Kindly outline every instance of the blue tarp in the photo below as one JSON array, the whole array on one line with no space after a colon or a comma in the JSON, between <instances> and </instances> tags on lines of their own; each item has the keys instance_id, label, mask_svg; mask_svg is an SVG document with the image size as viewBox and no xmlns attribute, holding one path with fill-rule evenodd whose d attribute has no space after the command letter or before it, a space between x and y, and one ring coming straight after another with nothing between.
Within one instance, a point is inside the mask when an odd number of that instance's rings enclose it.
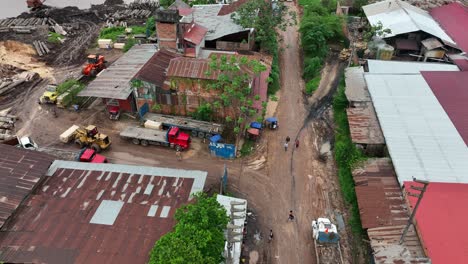
<instances>
[{"instance_id":1,"label":"blue tarp","mask_svg":"<svg viewBox=\"0 0 468 264\"><path fill-rule=\"evenodd\" d=\"M275 117L270 117L265 120L268 122L277 122L277 118Z\"/></svg>"},{"instance_id":2,"label":"blue tarp","mask_svg":"<svg viewBox=\"0 0 468 264\"><path fill-rule=\"evenodd\" d=\"M262 129L262 124L257 122L253 122L249 124L251 125L250 126L251 128Z\"/></svg>"},{"instance_id":3,"label":"blue tarp","mask_svg":"<svg viewBox=\"0 0 468 264\"><path fill-rule=\"evenodd\" d=\"M222 137L218 134L215 135L210 138L210 142L216 143L222 139Z\"/></svg>"}]
</instances>

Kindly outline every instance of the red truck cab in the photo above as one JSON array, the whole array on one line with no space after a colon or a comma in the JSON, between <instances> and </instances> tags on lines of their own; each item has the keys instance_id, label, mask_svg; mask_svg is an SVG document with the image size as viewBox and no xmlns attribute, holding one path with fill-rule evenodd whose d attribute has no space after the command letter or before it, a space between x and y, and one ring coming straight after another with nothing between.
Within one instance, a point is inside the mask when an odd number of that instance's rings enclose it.
<instances>
[{"instance_id":1,"label":"red truck cab","mask_svg":"<svg viewBox=\"0 0 468 264\"><path fill-rule=\"evenodd\" d=\"M178 148L182 150L189 148L191 139L190 140L190 135L181 131L180 132L180 128L173 126L168 130L167 135L167 140L170 144L174 144L176 146L176 150Z\"/></svg>"},{"instance_id":2,"label":"red truck cab","mask_svg":"<svg viewBox=\"0 0 468 264\"><path fill-rule=\"evenodd\" d=\"M85 150L81 152L79 156L79 161L81 162L100 163L108 163L107 159L105 156L98 154L97 153L95 150L91 149L83 149Z\"/></svg>"}]
</instances>

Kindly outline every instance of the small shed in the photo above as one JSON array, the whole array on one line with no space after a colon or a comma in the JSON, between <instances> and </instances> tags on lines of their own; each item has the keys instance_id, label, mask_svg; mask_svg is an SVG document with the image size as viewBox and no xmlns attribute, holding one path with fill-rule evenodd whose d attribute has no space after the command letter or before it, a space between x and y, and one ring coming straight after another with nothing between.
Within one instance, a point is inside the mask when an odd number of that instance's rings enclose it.
<instances>
[{"instance_id":1,"label":"small shed","mask_svg":"<svg viewBox=\"0 0 468 264\"><path fill-rule=\"evenodd\" d=\"M110 66L99 74L87 87L77 95L81 97L89 97L102 98L104 103L119 106L122 111L135 112L137 111L135 99L132 90L133 90L131 81L138 72L153 55L156 51L156 47L151 44L145 44L143 45L136 45Z\"/></svg>"}]
</instances>

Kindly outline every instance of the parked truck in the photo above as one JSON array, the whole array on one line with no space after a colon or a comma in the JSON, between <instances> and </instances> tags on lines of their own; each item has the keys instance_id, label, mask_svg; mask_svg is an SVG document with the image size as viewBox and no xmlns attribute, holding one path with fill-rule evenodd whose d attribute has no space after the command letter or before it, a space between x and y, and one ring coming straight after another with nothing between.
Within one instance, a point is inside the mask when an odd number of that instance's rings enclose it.
<instances>
[{"instance_id":1,"label":"parked truck","mask_svg":"<svg viewBox=\"0 0 468 264\"><path fill-rule=\"evenodd\" d=\"M183 132L177 127L171 127L167 130L150 128L143 127L129 126L119 134L121 138L131 140L133 144L138 145L146 146L151 145L159 145L174 148L179 151L189 148L191 139L189 134Z\"/></svg>"},{"instance_id":2,"label":"parked truck","mask_svg":"<svg viewBox=\"0 0 468 264\"><path fill-rule=\"evenodd\" d=\"M83 148L78 154L77 156L77 160L81 162L98 163L108 163L108 161L106 157L97 153L94 149L87 148Z\"/></svg>"},{"instance_id":3,"label":"parked truck","mask_svg":"<svg viewBox=\"0 0 468 264\"><path fill-rule=\"evenodd\" d=\"M337 230L336 225L332 224L328 218L319 218L316 220L312 221L312 232L314 243L317 264L334 264L339 263L344 264L341 252L340 241L340 237Z\"/></svg>"},{"instance_id":4,"label":"parked truck","mask_svg":"<svg viewBox=\"0 0 468 264\"><path fill-rule=\"evenodd\" d=\"M174 126L178 127L182 130L190 133L194 137L205 138L209 139L211 137L216 134L222 134L224 126L220 124L202 121L197 120L190 118L175 116L156 114L152 113L148 113L144 115L144 119L153 121L161 123L165 129L167 129Z\"/></svg>"}]
</instances>

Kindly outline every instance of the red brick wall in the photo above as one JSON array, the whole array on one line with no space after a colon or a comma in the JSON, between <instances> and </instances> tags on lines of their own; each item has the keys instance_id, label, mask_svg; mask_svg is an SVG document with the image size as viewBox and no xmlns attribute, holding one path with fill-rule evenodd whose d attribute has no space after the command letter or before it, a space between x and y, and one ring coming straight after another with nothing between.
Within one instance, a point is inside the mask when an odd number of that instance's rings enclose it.
<instances>
[{"instance_id":1,"label":"red brick wall","mask_svg":"<svg viewBox=\"0 0 468 264\"><path fill-rule=\"evenodd\" d=\"M175 49L177 48L176 44L177 34L176 24L170 23L165 23L157 22L156 26L158 39L158 44L159 42L160 47L165 47Z\"/></svg>"}]
</instances>

